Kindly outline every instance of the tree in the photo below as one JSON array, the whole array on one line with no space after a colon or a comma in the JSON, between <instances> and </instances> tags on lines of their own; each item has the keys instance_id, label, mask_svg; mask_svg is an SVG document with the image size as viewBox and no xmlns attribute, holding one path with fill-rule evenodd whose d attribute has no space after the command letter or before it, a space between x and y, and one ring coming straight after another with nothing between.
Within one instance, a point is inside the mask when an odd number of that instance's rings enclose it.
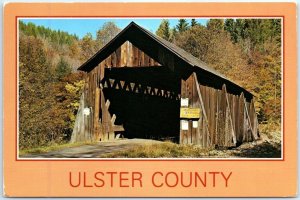
<instances>
[{"instance_id":1,"label":"tree","mask_svg":"<svg viewBox=\"0 0 300 200\"><path fill-rule=\"evenodd\" d=\"M71 92L67 89L66 85L72 85L76 88L80 88L82 77L81 75L75 76L71 71L69 61L70 61L68 44L62 44L55 43L48 37L40 37L39 32L44 28L37 28L36 36L33 35L29 36L23 33L31 34L25 25L24 30L20 30L19 39L19 145L20 149L39 147L55 143L66 142L72 131L74 123L74 116L76 113L76 103L79 99L81 91L77 89L75 93ZM52 62L58 57L58 62ZM31 28L35 26L31 25ZM70 78L72 76L75 78Z\"/></svg>"},{"instance_id":2,"label":"tree","mask_svg":"<svg viewBox=\"0 0 300 200\"><path fill-rule=\"evenodd\" d=\"M193 55L201 60L205 61L206 56L207 52L207 48L209 45L209 38L208 31L202 26L194 26L189 30L181 34L176 35L176 45L182 48Z\"/></svg>"},{"instance_id":3,"label":"tree","mask_svg":"<svg viewBox=\"0 0 300 200\"><path fill-rule=\"evenodd\" d=\"M160 24L156 32L156 36L157 35L166 40L170 40L171 38L171 33L169 25L169 21L167 19L163 19Z\"/></svg>"},{"instance_id":4,"label":"tree","mask_svg":"<svg viewBox=\"0 0 300 200\"><path fill-rule=\"evenodd\" d=\"M227 31L223 30L216 31L216 29L209 29L203 26L195 26L181 34L178 34L176 38L176 44L185 50L206 63L211 67L223 74L227 77L250 91L254 91L256 84L255 76L255 72L253 68L248 68L247 61L244 57L239 44L234 44L231 40L230 33L229 35Z\"/></svg>"},{"instance_id":5,"label":"tree","mask_svg":"<svg viewBox=\"0 0 300 200\"><path fill-rule=\"evenodd\" d=\"M177 32L176 27L173 27L170 31L170 37L169 41L175 43Z\"/></svg>"},{"instance_id":6,"label":"tree","mask_svg":"<svg viewBox=\"0 0 300 200\"><path fill-rule=\"evenodd\" d=\"M83 78L83 74L72 72L71 66L77 67L96 52L96 43L91 34L87 34L83 39L79 40L76 35L72 35L62 31L55 31L32 23L26 24L20 21L19 26L19 100L19 145L20 149L31 148L50 145L56 143L67 142L72 132L79 103L79 99L82 92L81 88L84 83Z\"/></svg>"},{"instance_id":7,"label":"tree","mask_svg":"<svg viewBox=\"0 0 300 200\"><path fill-rule=\"evenodd\" d=\"M72 70L68 63L67 63L63 57L61 57L59 62L58 63L56 67L56 70L55 70L57 78L60 79L61 79L70 74Z\"/></svg>"},{"instance_id":8,"label":"tree","mask_svg":"<svg viewBox=\"0 0 300 200\"><path fill-rule=\"evenodd\" d=\"M80 48L78 41L74 41L69 47L69 55L71 58L78 59L80 56L81 49Z\"/></svg>"},{"instance_id":9,"label":"tree","mask_svg":"<svg viewBox=\"0 0 300 200\"><path fill-rule=\"evenodd\" d=\"M225 20L225 30L229 32L234 42L241 47L244 57L247 62L247 72L251 70L256 75L252 79L252 85L251 90L256 97L256 109L260 123L268 123L273 122L280 125L281 111L280 101L281 95L281 19L238 19L234 20ZM248 82L245 78L245 82ZM234 30L231 28L234 27Z\"/></svg>"},{"instance_id":10,"label":"tree","mask_svg":"<svg viewBox=\"0 0 300 200\"><path fill-rule=\"evenodd\" d=\"M197 22L195 19L191 19L191 27L193 27L199 24Z\"/></svg>"},{"instance_id":11,"label":"tree","mask_svg":"<svg viewBox=\"0 0 300 200\"><path fill-rule=\"evenodd\" d=\"M85 61L95 54L96 52L97 47L96 46L96 41L93 40L92 35L91 33L87 33L82 39L79 44L81 49L81 60Z\"/></svg>"},{"instance_id":12,"label":"tree","mask_svg":"<svg viewBox=\"0 0 300 200\"><path fill-rule=\"evenodd\" d=\"M20 38L19 49L19 122L19 138L20 148L27 148L46 144L47 143L52 140L57 140L60 136L51 134L54 133L51 129L49 125L53 119L51 117L48 112L55 103L52 97L53 92L52 83L52 74L50 65L43 50L43 44L41 40L31 36Z\"/></svg>"},{"instance_id":13,"label":"tree","mask_svg":"<svg viewBox=\"0 0 300 200\"><path fill-rule=\"evenodd\" d=\"M25 35L29 36L40 37L44 39L46 38L50 40L55 44L57 45L61 45L65 44L69 45L73 43L71 42L78 40L78 38L76 35L72 35L66 32L58 30L59 31L48 29L50 28L46 28L43 26L38 26L33 23L29 22L30 23L26 24L21 20L19 22L19 28Z\"/></svg>"},{"instance_id":14,"label":"tree","mask_svg":"<svg viewBox=\"0 0 300 200\"><path fill-rule=\"evenodd\" d=\"M207 29L209 30L216 31L220 31L224 30L224 20L222 19L210 19L209 21L208 19L207 25Z\"/></svg>"},{"instance_id":15,"label":"tree","mask_svg":"<svg viewBox=\"0 0 300 200\"><path fill-rule=\"evenodd\" d=\"M235 23L234 19L226 19L224 25L224 29L229 32L231 36L231 40L235 43L237 43L238 35L236 30Z\"/></svg>"},{"instance_id":16,"label":"tree","mask_svg":"<svg viewBox=\"0 0 300 200\"><path fill-rule=\"evenodd\" d=\"M120 28L113 22L105 22L102 27L97 31L96 38L97 49L99 49L103 47L105 45L120 32Z\"/></svg>"},{"instance_id":17,"label":"tree","mask_svg":"<svg viewBox=\"0 0 300 200\"><path fill-rule=\"evenodd\" d=\"M188 23L186 19L179 19L178 24L176 26L176 30L180 33L181 33L189 29L189 27Z\"/></svg>"}]
</instances>

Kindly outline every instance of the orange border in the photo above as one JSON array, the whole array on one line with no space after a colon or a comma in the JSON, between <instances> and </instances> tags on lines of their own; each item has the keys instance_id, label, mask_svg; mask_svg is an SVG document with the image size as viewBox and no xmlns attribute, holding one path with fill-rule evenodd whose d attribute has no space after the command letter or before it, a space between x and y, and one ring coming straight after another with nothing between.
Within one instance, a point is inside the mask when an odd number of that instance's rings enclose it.
<instances>
[{"instance_id":1,"label":"orange border","mask_svg":"<svg viewBox=\"0 0 300 200\"><path fill-rule=\"evenodd\" d=\"M4 12L4 85L4 150L3 154L4 160L4 191L6 196L56 196L119 197L219 197L229 196L233 197L242 196L252 197L257 196L295 196L297 189L297 157L296 100L297 96L296 83L296 5L292 3L71 3L10 3L5 5ZM171 17L176 16L180 17L197 16L207 17L211 16L234 17L238 16L247 17L259 16L264 17L283 17L284 23L283 62L284 66L283 75L283 81L287 79L283 87L283 113L284 143L289 145L283 145L284 160L273 160L283 162L269 162L272 160L258 160L261 162L251 162L255 160L241 160L242 162L233 162L238 160L201 160L157 160L161 162L150 162L154 160L117 160L88 160L58 160L64 162L57 162L57 160L45 160L22 162L16 161L15 136L16 128L15 121L17 117L16 112L10 112L16 110L16 67L10 67L15 65L17 61L15 44L17 44L16 31L16 17L31 17L51 16L51 18L73 16L75 12L78 17L95 17L100 15L109 17L156 17L160 16ZM167 172L171 170L176 172L203 171L215 171L234 172L229 187L185 188L180 187L172 188L154 188L149 181L153 172L158 171ZM100 189L90 188L71 188L68 184L68 173L82 171L89 173L97 171L125 171L142 171L144 180L142 188L135 188L105 187Z\"/></svg>"}]
</instances>

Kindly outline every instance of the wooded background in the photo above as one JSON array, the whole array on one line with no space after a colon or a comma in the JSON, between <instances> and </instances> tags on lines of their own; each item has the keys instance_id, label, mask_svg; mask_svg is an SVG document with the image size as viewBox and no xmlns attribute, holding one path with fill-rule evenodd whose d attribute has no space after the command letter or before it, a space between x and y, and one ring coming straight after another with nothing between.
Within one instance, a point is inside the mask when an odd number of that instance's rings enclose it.
<instances>
[{"instance_id":1,"label":"wooded background","mask_svg":"<svg viewBox=\"0 0 300 200\"><path fill-rule=\"evenodd\" d=\"M53 30L30 23L26 24L20 20L19 25L19 148L23 149L69 142L75 120L82 88L84 84L83 79L83 74L77 71L77 67L87 60L119 32L120 28L113 22L106 22L97 32L95 39L90 32L80 39L76 36L66 32ZM156 33L157 35L177 45L206 63L255 95L255 106L258 116L261 132L269 133L280 130L281 107L281 19L209 19L205 27L194 20L180 19L175 27L170 27L168 20L163 19Z\"/></svg>"}]
</instances>

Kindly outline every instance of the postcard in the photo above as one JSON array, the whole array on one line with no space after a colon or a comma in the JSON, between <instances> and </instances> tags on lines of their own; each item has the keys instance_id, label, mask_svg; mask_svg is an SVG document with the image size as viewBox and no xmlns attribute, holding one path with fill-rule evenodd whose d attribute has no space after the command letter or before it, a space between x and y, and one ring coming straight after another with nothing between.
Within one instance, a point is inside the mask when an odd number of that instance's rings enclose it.
<instances>
[{"instance_id":1,"label":"postcard","mask_svg":"<svg viewBox=\"0 0 300 200\"><path fill-rule=\"evenodd\" d=\"M297 123L296 7L295 3L129 3L9 3L4 6L4 37L3 94L4 110L3 149L4 195L8 197L292 197L297 195Z\"/></svg>"}]
</instances>

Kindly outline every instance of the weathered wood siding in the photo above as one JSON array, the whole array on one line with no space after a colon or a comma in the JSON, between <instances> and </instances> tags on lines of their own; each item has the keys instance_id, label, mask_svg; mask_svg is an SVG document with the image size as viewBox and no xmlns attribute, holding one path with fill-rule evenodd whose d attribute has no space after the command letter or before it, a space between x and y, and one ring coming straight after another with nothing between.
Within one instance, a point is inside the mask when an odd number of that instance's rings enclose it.
<instances>
[{"instance_id":1,"label":"weathered wood siding","mask_svg":"<svg viewBox=\"0 0 300 200\"><path fill-rule=\"evenodd\" d=\"M247 102L242 92L240 96L227 93L226 87L225 83L221 89L217 89L199 84L197 74L194 72L186 81L182 80L181 94L181 98L188 98L190 102L190 107L195 108L200 108L201 112L197 128L192 127L192 120L189 120L189 130L180 130L180 143L187 144L197 144L206 147L214 147L218 146L223 147L228 147L257 139L258 135L258 128L257 117L255 112L253 99L251 102Z\"/></svg>"}]
</instances>

